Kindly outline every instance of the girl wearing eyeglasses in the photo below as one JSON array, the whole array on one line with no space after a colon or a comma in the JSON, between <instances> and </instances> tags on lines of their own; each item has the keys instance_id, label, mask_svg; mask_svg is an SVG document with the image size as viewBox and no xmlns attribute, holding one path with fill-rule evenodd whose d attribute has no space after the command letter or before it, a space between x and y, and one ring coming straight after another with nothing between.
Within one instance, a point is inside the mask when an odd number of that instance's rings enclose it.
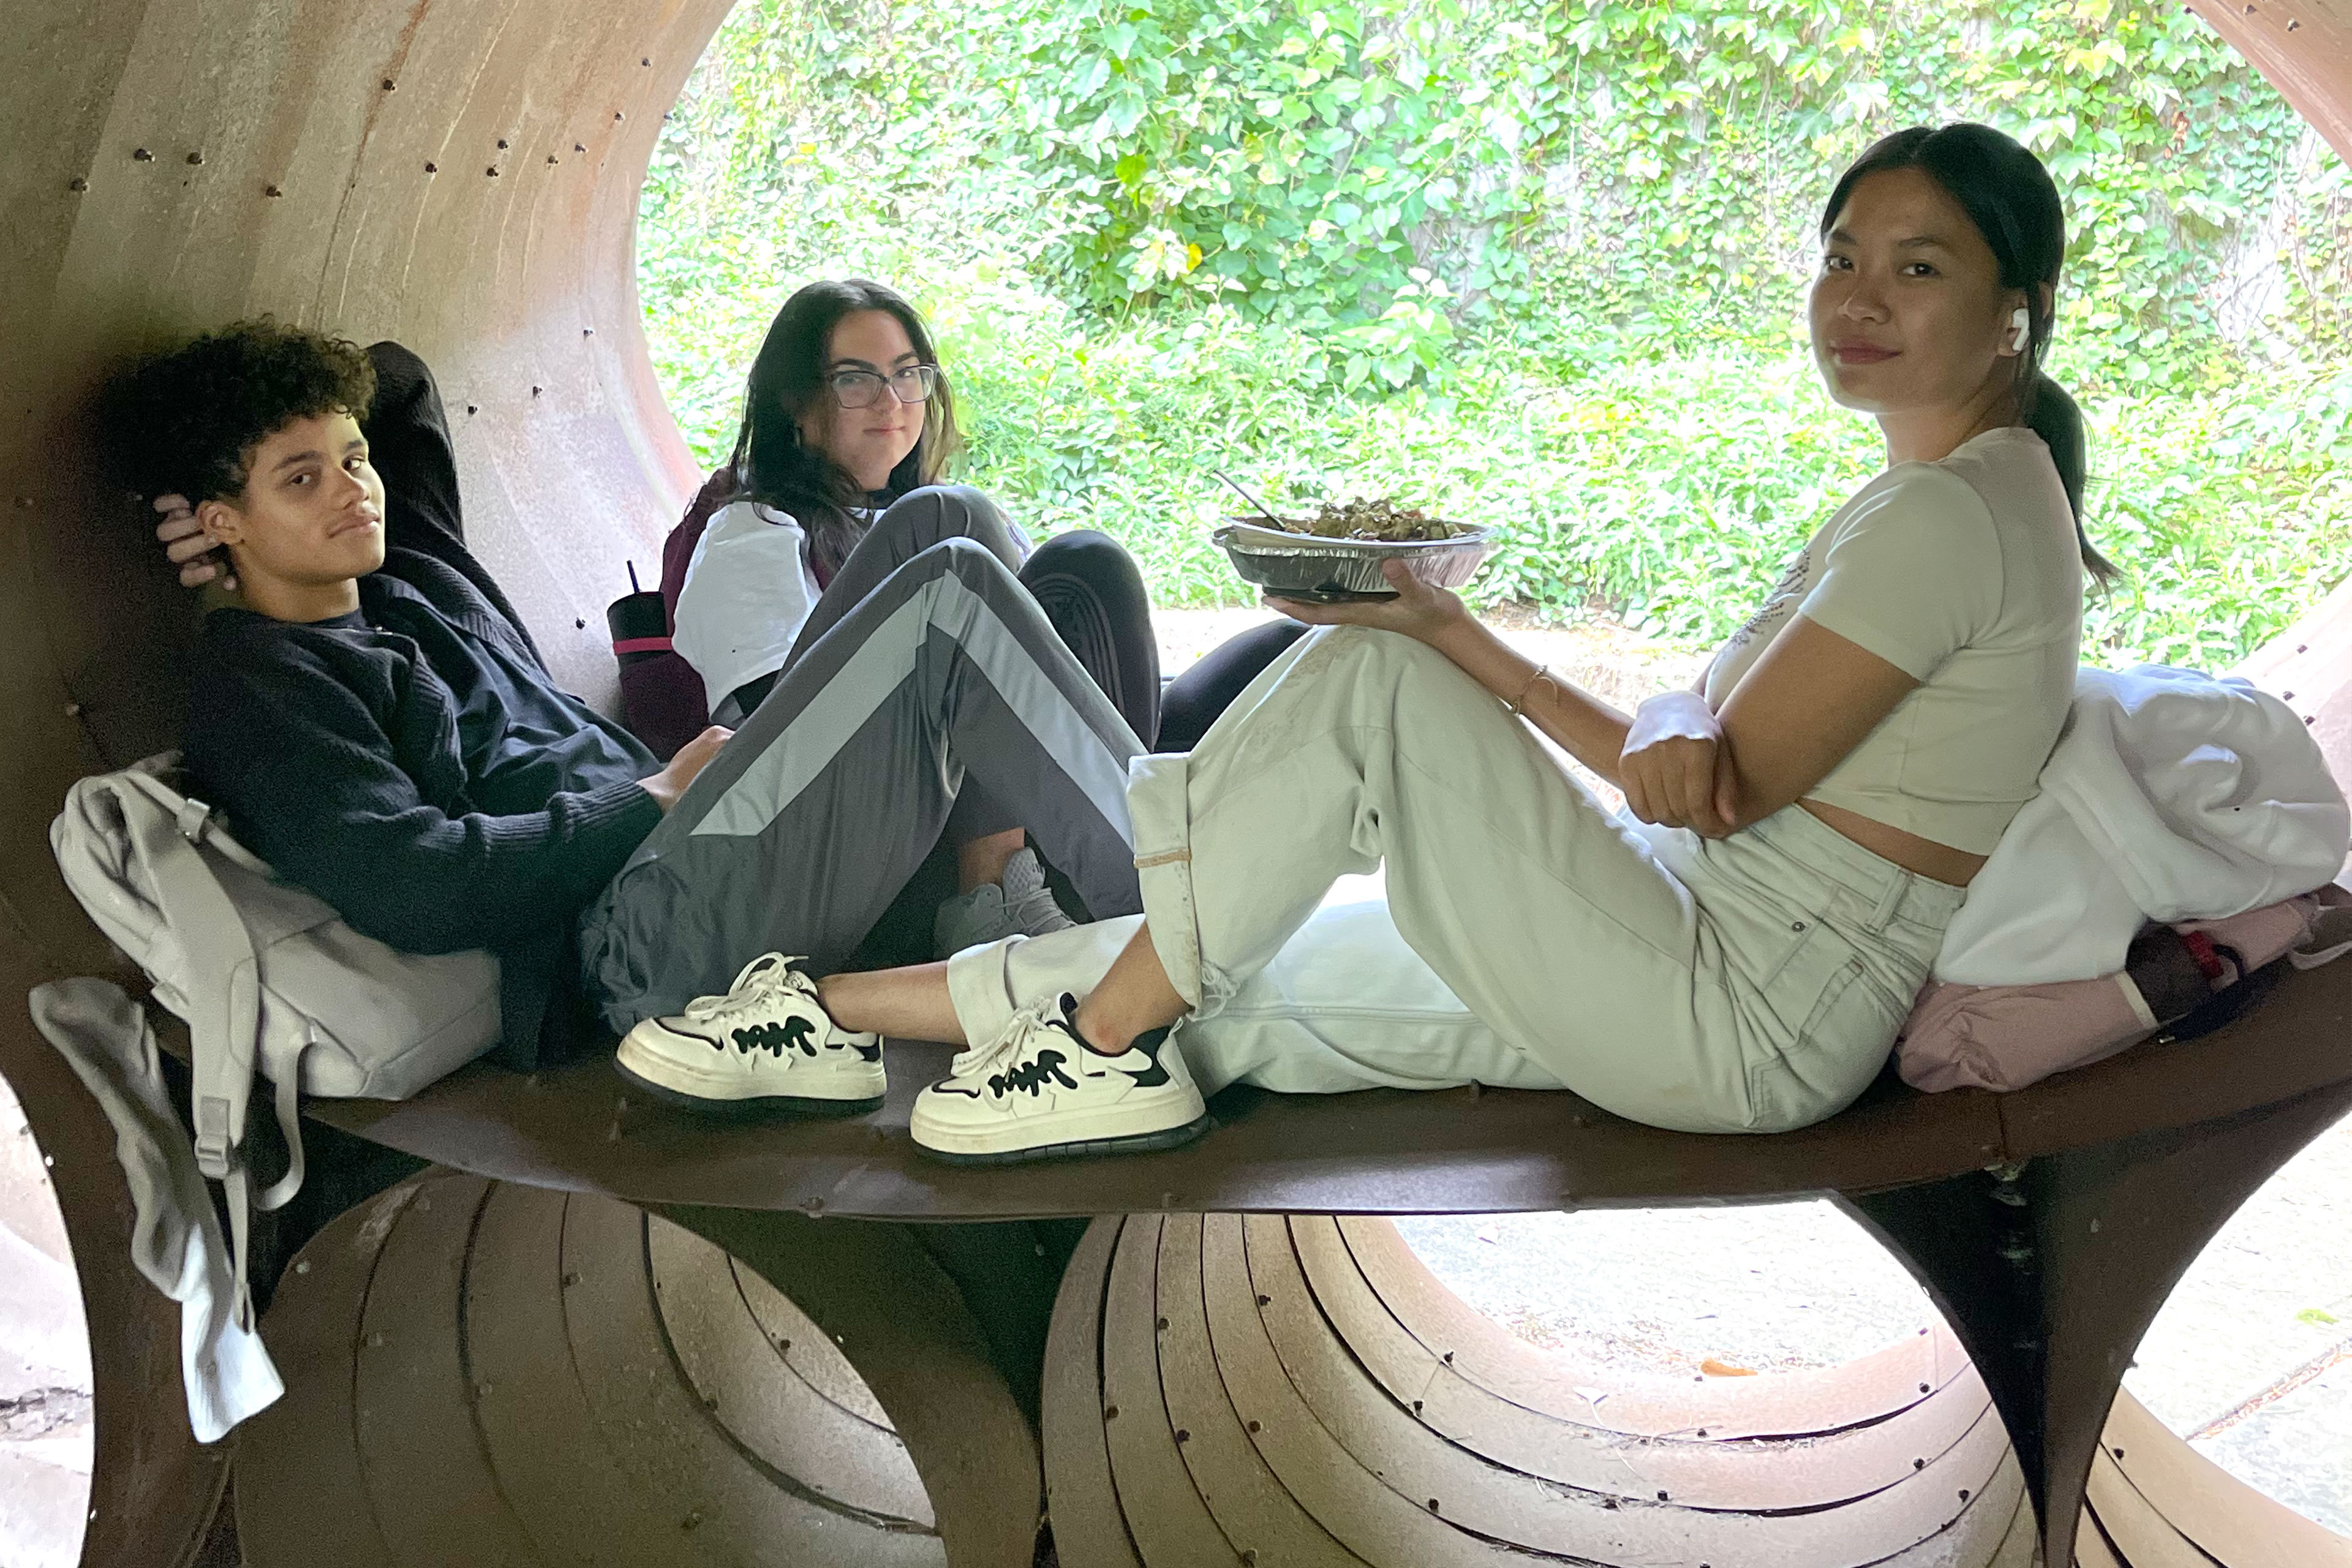
<instances>
[{"instance_id":1,"label":"girl wearing eyeglasses","mask_svg":"<svg viewBox=\"0 0 2352 1568\"><path fill-rule=\"evenodd\" d=\"M670 601L674 647L699 677L712 721L740 725L788 668L908 561L947 539L970 539L997 557L1038 603L1058 636L1142 743L1187 748L1219 707L1295 639L1299 628L1265 626L1213 655L1169 691L1166 720L1147 591L1129 555L1108 536L1087 529L1062 533L1034 548L984 493L940 481L961 441L952 388L919 313L897 291L869 279L812 282L793 294L774 319L748 379L744 416L733 450L665 545L664 593ZM937 868L908 898L938 906L932 946L940 954L1016 932L1036 934L1067 926L1026 843L1024 808L968 784L944 834L955 862L955 889Z\"/></svg>"}]
</instances>

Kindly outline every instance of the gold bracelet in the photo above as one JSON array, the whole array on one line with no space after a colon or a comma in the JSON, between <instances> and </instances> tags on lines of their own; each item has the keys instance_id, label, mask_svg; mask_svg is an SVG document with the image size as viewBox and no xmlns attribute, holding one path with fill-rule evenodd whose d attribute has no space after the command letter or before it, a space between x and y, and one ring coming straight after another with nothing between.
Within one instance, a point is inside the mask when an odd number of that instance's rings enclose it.
<instances>
[{"instance_id":1,"label":"gold bracelet","mask_svg":"<svg viewBox=\"0 0 2352 1568\"><path fill-rule=\"evenodd\" d=\"M1514 716L1524 716L1524 706L1538 684L1552 678L1548 666L1539 664L1517 697L1506 705Z\"/></svg>"}]
</instances>

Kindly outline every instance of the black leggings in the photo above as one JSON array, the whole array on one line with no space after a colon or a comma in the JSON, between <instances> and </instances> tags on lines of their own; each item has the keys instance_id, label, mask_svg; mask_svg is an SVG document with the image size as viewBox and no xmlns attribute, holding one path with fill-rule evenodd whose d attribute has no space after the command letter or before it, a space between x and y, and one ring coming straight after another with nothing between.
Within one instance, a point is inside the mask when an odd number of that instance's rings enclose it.
<instances>
[{"instance_id":1,"label":"black leggings","mask_svg":"<svg viewBox=\"0 0 2352 1568\"><path fill-rule=\"evenodd\" d=\"M1163 695L1154 750L1162 752L1190 752L1243 689L1309 628L1300 622L1282 620L1253 627L1218 646L1168 685Z\"/></svg>"}]
</instances>

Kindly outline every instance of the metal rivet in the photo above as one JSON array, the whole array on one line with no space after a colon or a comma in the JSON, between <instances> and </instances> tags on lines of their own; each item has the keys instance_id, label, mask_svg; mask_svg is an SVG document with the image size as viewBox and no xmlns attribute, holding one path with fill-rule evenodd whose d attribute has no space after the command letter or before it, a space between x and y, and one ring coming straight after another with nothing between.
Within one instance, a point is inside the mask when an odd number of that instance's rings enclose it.
<instances>
[{"instance_id":1,"label":"metal rivet","mask_svg":"<svg viewBox=\"0 0 2352 1568\"><path fill-rule=\"evenodd\" d=\"M134 161L146 162L152 161L152 154L148 149L142 147L134 150L131 155Z\"/></svg>"},{"instance_id":2,"label":"metal rivet","mask_svg":"<svg viewBox=\"0 0 2352 1568\"><path fill-rule=\"evenodd\" d=\"M575 142L574 146L575 153L584 153L586 150L583 143Z\"/></svg>"},{"instance_id":3,"label":"metal rivet","mask_svg":"<svg viewBox=\"0 0 2352 1568\"><path fill-rule=\"evenodd\" d=\"M1435 1498L1430 1498L1427 1502L1427 1509L1433 1513L1440 1511L1440 1500Z\"/></svg>"},{"instance_id":4,"label":"metal rivet","mask_svg":"<svg viewBox=\"0 0 2352 1568\"><path fill-rule=\"evenodd\" d=\"M395 80L391 78L384 78L381 83L381 89L387 92L395 90L396 85Z\"/></svg>"},{"instance_id":5,"label":"metal rivet","mask_svg":"<svg viewBox=\"0 0 2352 1568\"><path fill-rule=\"evenodd\" d=\"M593 337L594 331L593 327L583 328L583 337Z\"/></svg>"},{"instance_id":6,"label":"metal rivet","mask_svg":"<svg viewBox=\"0 0 2352 1568\"><path fill-rule=\"evenodd\" d=\"M1174 1438L1177 1443L1181 1444L1188 1443L1192 1436L1188 1429L1179 1428L1174 1432Z\"/></svg>"},{"instance_id":7,"label":"metal rivet","mask_svg":"<svg viewBox=\"0 0 2352 1568\"><path fill-rule=\"evenodd\" d=\"M310 1270L310 1262L306 1259L297 1260L295 1267L295 1272L299 1275L307 1275Z\"/></svg>"},{"instance_id":8,"label":"metal rivet","mask_svg":"<svg viewBox=\"0 0 2352 1568\"><path fill-rule=\"evenodd\" d=\"M541 386L537 384L533 384L530 389L531 395L535 396L541 395L543 390Z\"/></svg>"},{"instance_id":9,"label":"metal rivet","mask_svg":"<svg viewBox=\"0 0 2352 1568\"><path fill-rule=\"evenodd\" d=\"M498 177L500 172L496 165L490 165L486 170L486 177Z\"/></svg>"},{"instance_id":10,"label":"metal rivet","mask_svg":"<svg viewBox=\"0 0 2352 1568\"><path fill-rule=\"evenodd\" d=\"M1969 1489L1960 1489L1958 1494L1959 1500L1965 1503L1971 1496Z\"/></svg>"},{"instance_id":11,"label":"metal rivet","mask_svg":"<svg viewBox=\"0 0 2352 1568\"><path fill-rule=\"evenodd\" d=\"M510 142L505 138L499 138L497 142L498 150L508 150L510 146Z\"/></svg>"},{"instance_id":12,"label":"metal rivet","mask_svg":"<svg viewBox=\"0 0 2352 1568\"><path fill-rule=\"evenodd\" d=\"M625 117L624 112L616 110L614 115L614 119L616 123L624 121Z\"/></svg>"},{"instance_id":13,"label":"metal rivet","mask_svg":"<svg viewBox=\"0 0 2352 1568\"><path fill-rule=\"evenodd\" d=\"M384 1342L384 1336L381 1331L370 1332L365 1342L369 1348L382 1348Z\"/></svg>"},{"instance_id":14,"label":"metal rivet","mask_svg":"<svg viewBox=\"0 0 2352 1568\"><path fill-rule=\"evenodd\" d=\"M485 1382L478 1384L476 1392L478 1398L488 1398L494 1391L494 1384Z\"/></svg>"},{"instance_id":15,"label":"metal rivet","mask_svg":"<svg viewBox=\"0 0 2352 1568\"><path fill-rule=\"evenodd\" d=\"M424 165L425 172L429 174L437 174L437 163L428 161Z\"/></svg>"},{"instance_id":16,"label":"metal rivet","mask_svg":"<svg viewBox=\"0 0 2352 1568\"><path fill-rule=\"evenodd\" d=\"M1918 1385L1918 1392L1924 1394L1930 1393L1931 1389L1928 1384L1923 1383Z\"/></svg>"},{"instance_id":17,"label":"metal rivet","mask_svg":"<svg viewBox=\"0 0 2352 1568\"><path fill-rule=\"evenodd\" d=\"M1115 1405L1105 1406L1103 1414L1104 1419L1108 1420L1116 1418L1119 1413L1118 1407Z\"/></svg>"},{"instance_id":18,"label":"metal rivet","mask_svg":"<svg viewBox=\"0 0 2352 1568\"><path fill-rule=\"evenodd\" d=\"M1704 1428L1698 1428L1696 1434L1696 1437L1704 1438L1707 1436L1707 1429Z\"/></svg>"},{"instance_id":19,"label":"metal rivet","mask_svg":"<svg viewBox=\"0 0 2352 1568\"><path fill-rule=\"evenodd\" d=\"M1924 1470L1926 1462L1924 1458L1915 1458L1914 1464L1915 1471Z\"/></svg>"},{"instance_id":20,"label":"metal rivet","mask_svg":"<svg viewBox=\"0 0 2352 1568\"><path fill-rule=\"evenodd\" d=\"M185 162L190 165L201 165L205 160L201 151L192 151L186 155Z\"/></svg>"},{"instance_id":21,"label":"metal rivet","mask_svg":"<svg viewBox=\"0 0 2352 1568\"><path fill-rule=\"evenodd\" d=\"M2290 19L2286 25L2286 31L2291 32L2298 29L2300 25L2299 19Z\"/></svg>"},{"instance_id":22,"label":"metal rivet","mask_svg":"<svg viewBox=\"0 0 2352 1568\"><path fill-rule=\"evenodd\" d=\"M1257 1434L1262 1430L1261 1423L1255 1419L1245 1422L1246 1431L1251 1434ZM1418 1401L1415 1405L1418 1407Z\"/></svg>"},{"instance_id":23,"label":"metal rivet","mask_svg":"<svg viewBox=\"0 0 2352 1568\"><path fill-rule=\"evenodd\" d=\"M1270 1305L1271 1300L1270 1296L1264 1294L1260 1294L1255 1297L1256 1305L1262 1308Z\"/></svg>"},{"instance_id":24,"label":"metal rivet","mask_svg":"<svg viewBox=\"0 0 2352 1568\"><path fill-rule=\"evenodd\" d=\"M1806 929L1806 922L1802 921L1792 921L1790 928L1792 931L1801 932Z\"/></svg>"},{"instance_id":25,"label":"metal rivet","mask_svg":"<svg viewBox=\"0 0 2352 1568\"><path fill-rule=\"evenodd\" d=\"M641 67L650 67L651 61L649 58L641 58Z\"/></svg>"},{"instance_id":26,"label":"metal rivet","mask_svg":"<svg viewBox=\"0 0 2352 1568\"><path fill-rule=\"evenodd\" d=\"M1171 1321L1166 1316L1157 1318L1155 1326L1158 1331L1164 1331L1170 1329Z\"/></svg>"},{"instance_id":27,"label":"metal rivet","mask_svg":"<svg viewBox=\"0 0 2352 1568\"><path fill-rule=\"evenodd\" d=\"M561 1282L563 1287L568 1288L575 1287L581 1283L582 1276L578 1271L568 1271L562 1276Z\"/></svg>"},{"instance_id":28,"label":"metal rivet","mask_svg":"<svg viewBox=\"0 0 2352 1568\"><path fill-rule=\"evenodd\" d=\"M2125 1451L2120 1446L2112 1449L2114 1458L2119 1462L2125 1458Z\"/></svg>"},{"instance_id":29,"label":"metal rivet","mask_svg":"<svg viewBox=\"0 0 2352 1568\"><path fill-rule=\"evenodd\" d=\"M278 185L273 184L265 185L265 196L274 198L282 197L283 194L282 190Z\"/></svg>"},{"instance_id":30,"label":"metal rivet","mask_svg":"<svg viewBox=\"0 0 2352 1568\"><path fill-rule=\"evenodd\" d=\"M550 153L546 159L546 163L551 166L559 163L559 159L555 154Z\"/></svg>"},{"instance_id":31,"label":"metal rivet","mask_svg":"<svg viewBox=\"0 0 2352 1568\"><path fill-rule=\"evenodd\" d=\"M68 181L68 190L72 192L86 192L89 187L86 178L77 176Z\"/></svg>"},{"instance_id":32,"label":"metal rivet","mask_svg":"<svg viewBox=\"0 0 2352 1568\"><path fill-rule=\"evenodd\" d=\"M478 405L470 403L466 405L466 411L468 416L476 415L478 411Z\"/></svg>"},{"instance_id":33,"label":"metal rivet","mask_svg":"<svg viewBox=\"0 0 2352 1568\"><path fill-rule=\"evenodd\" d=\"M586 624L583 618L575 618L575 629L584 629Z\"/></svg>"},{"instance_id":34,"label":"metal rivet","mask_svg":"<svg viewBox=\"0 0 2352 1568\"><path fill-rule=\"evenodd\" d=\"M79 701L69 701L64 705L64 715L69 718L75 718L80 716L83 711L83 706Z\"/></svg>"}]
</instances>

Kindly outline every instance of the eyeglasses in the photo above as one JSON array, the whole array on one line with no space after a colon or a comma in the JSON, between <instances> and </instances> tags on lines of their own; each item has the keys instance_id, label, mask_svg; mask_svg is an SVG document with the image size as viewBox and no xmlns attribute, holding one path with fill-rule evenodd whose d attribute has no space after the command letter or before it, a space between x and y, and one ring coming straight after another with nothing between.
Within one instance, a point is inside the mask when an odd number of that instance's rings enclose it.
<instances>
[{"instance_id":1,"label":"eyeglasses","mask_svg":"<svg viewBox=\"0 0 2352 1568\"><path fill-rule=\"evenodd\" d=\"M887 376L871 370L843 370L831 373L825 380L840 407L852 410L871 406L881 398L886 384L898 403L912 405L927 401L934 393L939 374L937 365L919 364L905 367Z\"/></svg>"}]
</instances>

